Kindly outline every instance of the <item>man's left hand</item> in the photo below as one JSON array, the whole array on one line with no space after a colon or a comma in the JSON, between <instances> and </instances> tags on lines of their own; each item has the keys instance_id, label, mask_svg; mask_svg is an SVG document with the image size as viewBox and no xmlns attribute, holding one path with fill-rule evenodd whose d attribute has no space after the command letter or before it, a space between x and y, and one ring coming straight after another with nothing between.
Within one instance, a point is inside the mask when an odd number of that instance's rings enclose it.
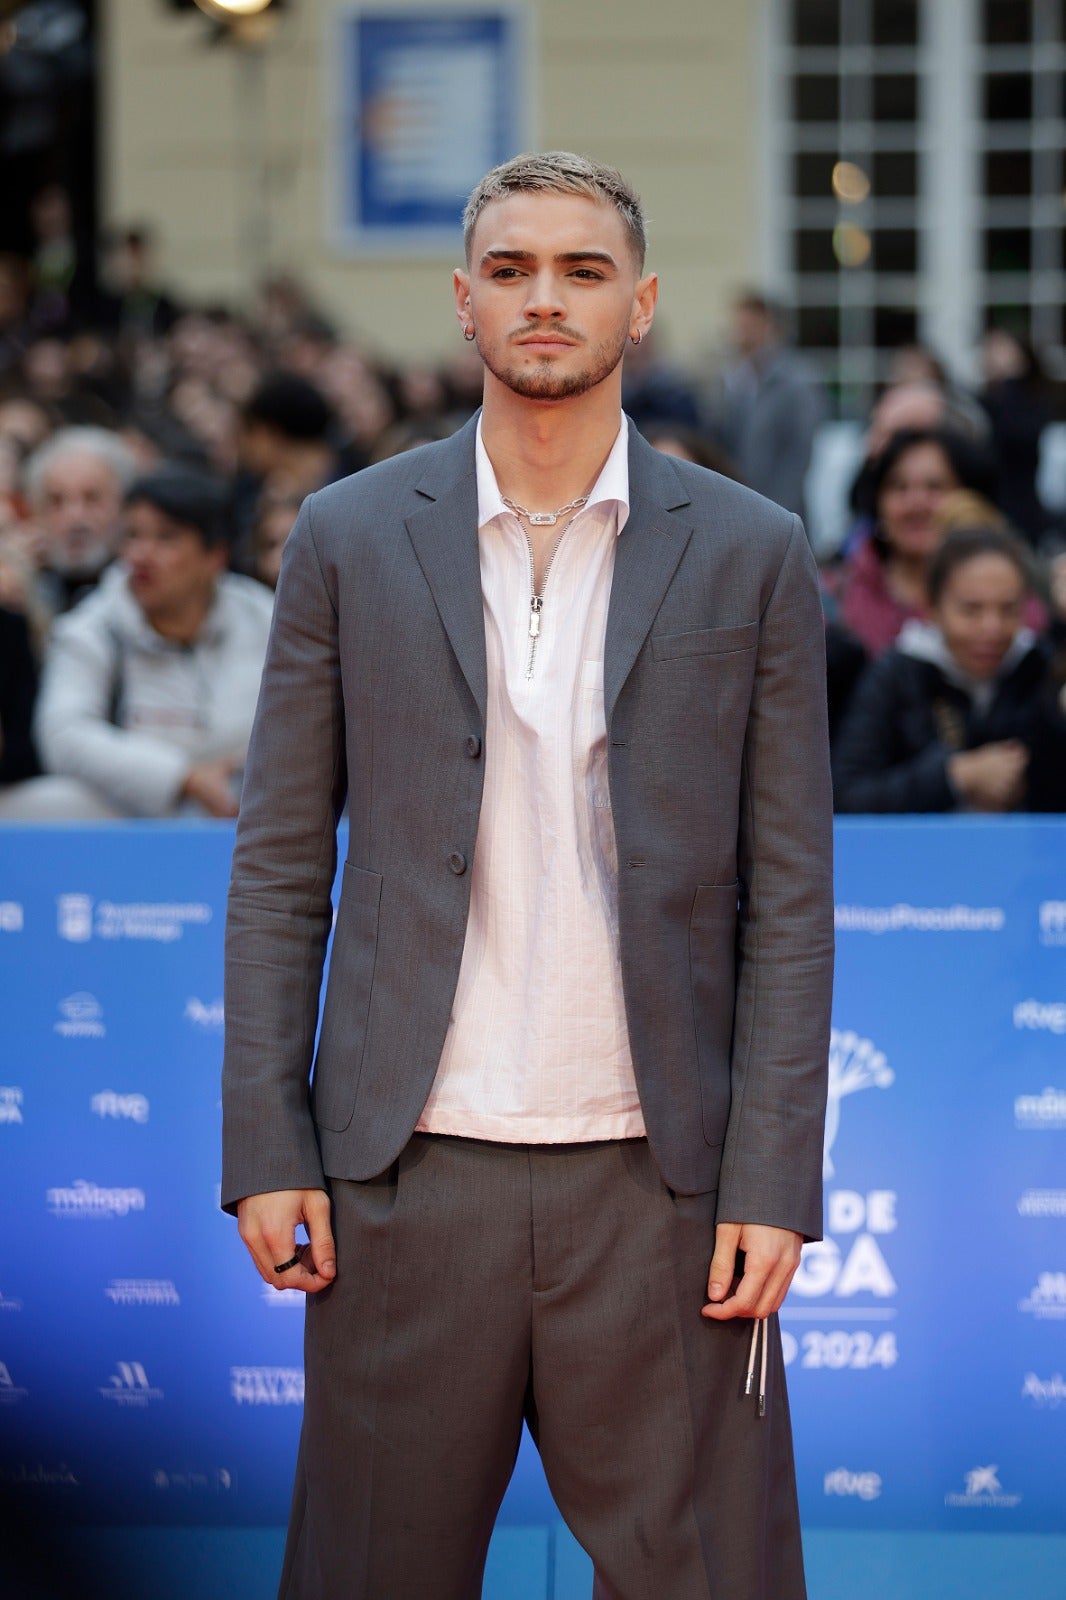
<instances>
[{"instance_id":1,"label":"man's left hand","mask_svg":"<svg viewBox=\"0 0 1066 1600\"><path fill-rule=\"evenodd\" d=\"M708 1279L708 1303L702 1309L702 1315L710 1319L723 1321L735 1318L765 1318L780 1308L799 1263L802 1234L773 1226L722 1222L717 1225L715 1248ZM740 1276L736 1273L738 1249L745 1253Z\"/></svg>"}]
</instances>

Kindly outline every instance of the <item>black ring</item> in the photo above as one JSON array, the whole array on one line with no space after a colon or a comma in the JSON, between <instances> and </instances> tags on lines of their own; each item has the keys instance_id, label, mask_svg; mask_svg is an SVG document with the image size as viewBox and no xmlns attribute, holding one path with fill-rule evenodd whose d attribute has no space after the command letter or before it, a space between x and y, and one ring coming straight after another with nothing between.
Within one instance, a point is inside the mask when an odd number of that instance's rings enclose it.
<instances>
[{"instance_id":1,"label":"black ring","mask_svg":"<svg viewBox=\"0 0 1066 1600\"><path fill-rule=\"evenodd\" d=\"M274 1265L273 1270L275 1274L281 1274L300 1264L301 1260L301 1256L298 1252L289 1260L279 1265Z\"/></svg>"}]
</instances>

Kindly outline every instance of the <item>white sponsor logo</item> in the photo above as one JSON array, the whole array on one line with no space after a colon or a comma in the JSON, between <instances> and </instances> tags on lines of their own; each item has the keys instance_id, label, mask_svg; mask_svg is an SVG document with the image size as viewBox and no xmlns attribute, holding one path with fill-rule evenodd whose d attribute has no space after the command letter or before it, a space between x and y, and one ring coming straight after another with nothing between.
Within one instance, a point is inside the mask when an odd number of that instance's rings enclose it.
<instances>
[{"instance_id":1,"label":"white sponsor logo","mask_svg":"<svg viewBox=\"0 0 1066 1600\"><path fill-rule=\"evenodd\" d=\"M200 1469L183 1466L179 1467L156 1467L150 1474L152 1485L157 1491L193 1494L226 1493L235 1486L235 1474L227 1467L215 1467Z\"/></svg>"},{"instance_id":2,"label":"white sponsor logo","mask_svg":"<svg viewBox=\"0 0 1066 1600\"><path fill-rule=\"evenodd\" d=\"M891 932L998 932L1004 928L1006 920L1004 909L997 907L974 907L958 904L948 907L913 906L906 902L889 906L838 905L835 909L835 925L838 931L868 933L879 935Z\"/></svg>"},{"instance_id":3,"label":"white sponsor logo","mask_svg":"<svg viewBox=\"0 0 1066 1600\"><path fill-rule=\"evenodd\" d=\"M90 896L74 893L57 896L57 925L59 936L65 940L72 942L84 942L91 939L93 902Z\"/></svg>"},{"instance_id":4,"label":"white sponsor logo","mask_svg":"<svg viewBox=\"0 0 1066 1600\"><path fill-rule=\"evenodd\" d=\"M871 1039L861 1038L856 1032L833 1029L830 1035L828 1067L828 1097L823 1152L823 1177L833 1177L835 1171L830 1152L839 1131L842 1098L857 1091L871 1087L888 1088L894 1080L894 1075L883 1052L879 1051Z\"/></svg>"},{"instance_id":5,"label":"white sponsor logo","mask_svg":"<svg viewBox=\"0 0 1066 1600\"><path fill-rule=\"evenodd\" d=\"M998 1476L999 1468L997 1463L973 1468L964 1475L965 1489L963 1493L950 1493L945 1496L945 1504L952 1507L981 1507L1012 1508L1018 1505L1023 1497L1019 1494L1004 1493Z\"/></svg>"},{"instance_id":6,"label":"white sponsor logo","mask_svg":"<svg viewBox=\"0 0 1066 1600\"><path fill-rule=\"evenodd\" d=\"M7 1487L80 1487L80 1482L67 1465L63 1462L56 1467L49 1467L40 1462L32 1465L23 1463L13 1467L0 1466L0 1483Z\"/></svg>"},{"instance_id":7,"label":"white sponsor logo","mask_svg":"<svg viewBox=\"0 0 1066 1600\"><path fill-rule=\"evenodd\" d=\"M92 1112L102 1119L129 1120L143 1125L149 1118L149 1103L146 1097L140 1093L119 1094L112 1090L104 1090L93 1095L90 1103Z\"/></svg>"},{"instance_id":8,"label":"white sponsor logo","mask_svg":"<svg viewBox=\"0 0 1066 1600\"><path fill-rule=\"evenodd\" d=\"M882 1479L877 1473L870 1471L854 1472L842 1467L826 1473L824 1480L824 1493L828 1496L856 1497L866 1501L871 1501L880 1497L882 1486Z\"/></svg>"},{"instance_id":9,"label":"white sponsor logo","mask_svg":"<svg viewBox=\"0 0 1066 1600\"><path fill-rule=\"evenodd\" d=\"M163 1398L163 1391L150 1384L146 1371L142 1363L135 1361L117 1361L116 1367L107 1384L99 1389L101 1396L123 1407L146 1407L149 1403Z\"/></svg>"},{"instance_id":10,"label":"white sponsor logo","mask_svg":"<svg viewBox=\"0 0 1066 1600\"><path fill-rule=\"evenodd\" d=\"M1039 1408L1056 1409L1066 1401L1066 1384L1061 1373L1056 1373L1048 1379L1041 1379L1032 1371L1025 1375L1022 1388L1022 1397L1033 1402Z\"/></svg>"},{"instance_id":11,"label":"white sponsor logo","mask_svg":"<svg viewBox=\"0 0 1066 1600\"><path fill-rule=\"evenodd\" d=\"M1066 1272L1056 1271L1046 1271L1040 1273L1036 1284L1027 1298L1019 1303L1019 1310L1042 1320L1057 1320L1066 1319Z\"/></svg>"},{"instance_id":12,"label":"white sponsor logo","mask_svg":"<svg viewBox=\"0 0 1066 1600\"><path fill-rule=\"evenodd\" d=\"M304 1374L301 1368L283 1367L241 1366L230 1368L230 1386L232 1399L239 1404L278 1406L304 1403Z\"/></svg>"},{"instance_id":13,"label":"white sponsor logo","mask_svg":"<svg viewBox=\"0 0 1066 1600\"><path fill-rule=\"evenodd\" d=\"M117 1306L180 1306L180 1297L173 1282L168 1280L114 1279L109 1282L104 1291L105 1295Z\"/></svg>"},{"instance_id":14,"label":"white sponsor logo","mask_svg":"<svg viewBox=\"0 0 1066 1600\"><path fill-rule=\"evenodd\" d=\"M876 1333L866 1329L809 1329L800 1336L783 1329L781 1335L785 1366L790 1365L800 1357L800 1366L807 1369L867 1371L876 1368L888 1370L898 1362L898 1351L895 1333L891 1331Z\"/></svg>"},{"instance_id":15,"label":"white sponsor logo","mask_svg":"<svg viewBox=\"0 0 1066 1600\"><path fill-rule=\"evenodd\" d=\"M1066 1033L1066 1001L1042 1002L1032 998L1020 1002L1013 1007L1013 1026L1019 1030L1024 1029L1049 1031L1059 1035Z\"/></svg>"},{"instance_id":16,"label":"white sponsor logo","mask_svg":"<svg viewBox=\"0 0 1066 1600\"><path fill-rule=\"evenodd\" d=\"M1059 945L1066 944L1066 901L1044 901L1039 906L1039 924L1041 940L1045 945Z\"/></svg>"},{"instance_id":17,"label":"white sponsor logo","mask_svg":"<svg viewBox=\"0 0 1066 1600\"><path fill-rule=\"evenodd\" d=\"M47 1205L54 1215L66 1217L86 1217L96 1219L109 1219L145 1209L145 1192L139 1188L129 1187L103 1188L88 1180L78 1179L69 1187L57 1187L46 1190Z\"/></svg>"},{"instance_id":18,"label":"white sponsor logo","mask_svg":"<svg viewBox=\"0 0 1066 1600\"><path fill-rule=\"evenodd\" d=\"M190 997L186 1003L184 1011L185 1019L195 1025L206 1030L221 1031L224 1025L224 1008L222 999L218 998L208 1004L196 997Z\"/></svg>"},{"instance_id":19,"label":"white sponsor logo","mask_svg":"<svg viewBox=\"0 0 1066 1600\"><path fill-rule=\"evenodd\" d=\"M58 931L61 937L72 942L85 942L94 936L107 940L121 939L169 943L181 939L187 926L204 926L212 920L212 908L204 902L176 903L167 902L153 903L147 902L119 903L103 900L94 903L91 897L81 894L65 894L57 898Z\"/></svg>"},{"instance_id":20,"label":"white sponsor logo","mask_svg":"<svg viewBox=\"0 0 1066 1600\"><path fill-rule=\"evenodd\" d=\"M1017 1201L1017 1210L1020 1216L1035 1218L1066 1218L1066 1189L1029 1189Z\"/></svg>"},{"instance_id":21,"label":"white sponsor logo","mask_svg":"<svg viewBox=\"0 0 1066 1600\"><path fill-rule=\"evenodd\" d=\"M1017 1096L1014 1102L1015 1124L1020 1129L1026 1130L1066 1128L1066 1091L1048 1086L1038 1095L1029 1094Z\"/></svg>"},{"instance_id":22,"label":"white sponsor logo","mask_svg":"<svg viewBox=\"0 0 1066 1600\"><path fill-rule=\"evenodd\" d=\"M23 1124L23 1117L21 1108L23 1104L23 1092L21 1088L16 1086L0 1086L0 1125L9 1124Z\"/></svg>"},{"instance_id":23,"label":"white sponsor logo","mask_svg":"<svg viewBox=\"0 0 1066 1600\"><path fill-rule=\"evenodd\" d=\"M792 1287L800 1296L810 1297L828 1294L846 1298L865 1291L885 1299L897 1293L897 1285L876 1238L896 1231L896 1191L874 1190L865 1195L851 1190L834 1190L827 1197L828 1235L823 1240L804 1246ZM831 1234L855 1237L844 1249Z\"/></svg>"},{"instance_id":24,"label":"white sponsor logo","mask_svg":"<svg viewBox=\"0 0 1066 1600\"><path fill-rule=\"evenodd\" d=\"M78 992L59 1002L58 1009L62 1018L54 1024L54 1031L62 1037L71 1038L103 1038L106 1034L106 1028L103 1022L103 1009L94 996L86 992Z\"/></svg>"},{"instance_id":25,"label":"white sponsor logo","mask_svg":"<svg viewBox=\"0 0 1066 1600\"><path fill-rule=\"evenodd\" d=\"M17 1312L23 1310L23 1302L15 1298L7 1298L1 1290L0 1293L0 1312L8 1311Z\"/></svg>"},{"instance_id":26,"label":"white sponsor logo","mask_svg":"<svg viewBox=\"0 0 1066 1600\"><path fill-rule=\"evenodd\" d=\"M0 1405L16 1403L27 1396L28 1392L24 1387L16 1386L5 1363L0 1362Z\"/></svg>"},{"instance_id":27,"label":"white sponsor logo","mask_svg":"<svg viewBox=\"0 0 1066 1600\"><path fill-rule=\"evenodd\" d=\"M24 909L21 903L10 901L0 901L0 932L9 933L21 932L24 927Z\"/></svg>"}]
</instances>

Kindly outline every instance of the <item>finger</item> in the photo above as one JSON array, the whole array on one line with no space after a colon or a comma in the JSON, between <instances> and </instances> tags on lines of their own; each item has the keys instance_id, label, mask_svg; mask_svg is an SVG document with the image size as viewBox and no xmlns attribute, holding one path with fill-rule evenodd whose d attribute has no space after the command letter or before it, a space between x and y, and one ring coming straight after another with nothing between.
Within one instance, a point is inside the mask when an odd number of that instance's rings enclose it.
<instances>
[{"instance_id":1,"label":"finger","mask_svg":"<svg viewBox=\"0 0 1066 1600\"><path fill-rule=\"evenodd\" d=\"M726 1320L730 1318L749 1318L756 1315L756 1307L762 1294L767 1274L749 1255L745 1260L743 1273L731 1294L718 1305L711 1304L703 1306L703 1314L715 1320Z\"/></svg>"},{"instance_id":2,"label":"finger","mask_svg":"<svg viewBox=\"0 0 1066 1600\"><path fill-rule=\"evenodd\" d=\"M336 1275L336 1250L330 1224L331 1207L329 1197L324 1191L309 1197L305 1205L305 1224L309 1238L310 1266L320 1278L329 1281Z\"/></svg>"},{"instance_id":3,"label":"finger","mask_svg":"<svg viewBox=\"0 0 1066 1600\"><path fill-rule=\"evenodd\" d=\"M715 1248L709 1270L707 1292L709 1300L716 1303L724 1302L733 1284L736 1270L736 1257L741 1229L739 1224L719 1223L716 1228Z\"/></svg>"},{"instance_id":4,"label":"finger","mask_svg":"<svg viewBox=\"0 0 1066 1600\"><path fill-rule=\"evenodd\" d=\"M280 1290L292 1289L309 1294L316 1294L329 1285L330 1279L319 1274L314 1268L310 1243L297 1247L298 1263L283 1273L274 1275L274 1287Z\"/></svg>"}]
</instances>

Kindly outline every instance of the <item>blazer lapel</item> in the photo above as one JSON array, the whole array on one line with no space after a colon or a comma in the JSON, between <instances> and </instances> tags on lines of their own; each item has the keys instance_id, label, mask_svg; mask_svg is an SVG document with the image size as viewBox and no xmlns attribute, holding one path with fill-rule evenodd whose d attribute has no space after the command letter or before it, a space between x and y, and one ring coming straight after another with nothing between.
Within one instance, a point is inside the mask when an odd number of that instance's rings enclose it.
<instances>
[{"instance_id":1,"label":"blazer lapel","mask_svg":"<svg viewBox=\"0 0 1066 1600\"><path fill-rule=\"evenodd\" d=\"M406 520L406 527L453 650L476 703L484 726L487 700L487 676L483 609L477 523L477 489L474 450L475 421L470 422L451 440L447 441L435 459L438 470L429 472L417 491L425 503Z\"/></svg>"},{"instance_id":2,"label":"blazer lapel","mask_svg":"<svg viewBox=\"0 0 1066 1600\"><path fill-rule=\"evenodd\" d=\"M676 513L690 503L682 482L666 456L650 447L630 422L629 472L630 476L630 515L618 540L606 631L604 671L604 706L608 728L619 693L646 638L693 530L689 521Z\"/></svg>"}]
</instances>

